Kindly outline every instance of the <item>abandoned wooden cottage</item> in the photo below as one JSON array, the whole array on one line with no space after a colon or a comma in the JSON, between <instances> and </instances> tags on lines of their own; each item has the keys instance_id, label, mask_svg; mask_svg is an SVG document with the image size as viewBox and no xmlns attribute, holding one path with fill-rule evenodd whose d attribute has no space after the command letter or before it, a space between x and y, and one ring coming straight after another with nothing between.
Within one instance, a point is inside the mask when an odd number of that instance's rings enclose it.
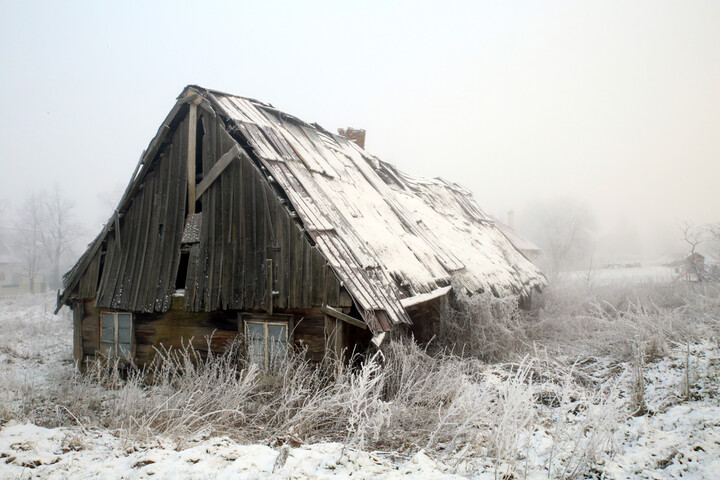
<instances>
[{"instance_id":1,"label":"abandoned wooden cottage","mask_svg":"<svg viewBox=\"0 0 720 480\"><path fill-rule=\"evenodd\" d=\"M428 306L449 293L452 283L468 290L527 296L546 284L543 274L514 247L462 187L441 179L430 180L411 177L373 156L352 141L275 109L271 104L190 85L184 89L139 162L122 199L102 231L65 277L57 306L69 305L74 316L74 357L80 362L97 354L131 356L138 364L152 360L156 346L172 347L191 341L200 349L208 349L205 337L213 334L210 349L222 350L227 341L241 333L249 360L270 371L280 352L292 345L305 346L311 358L319 359L327 347L336 351L367 346L373 336L402 327L422 336L432 331L434 319Z\"/></svg>"}]
</instances>

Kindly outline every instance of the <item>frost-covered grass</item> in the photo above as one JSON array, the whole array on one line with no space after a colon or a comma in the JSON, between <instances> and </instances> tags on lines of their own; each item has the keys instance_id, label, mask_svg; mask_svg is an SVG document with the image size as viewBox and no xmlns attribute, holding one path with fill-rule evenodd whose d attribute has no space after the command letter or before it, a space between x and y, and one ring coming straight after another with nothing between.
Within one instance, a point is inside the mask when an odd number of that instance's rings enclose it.
<instances>
[{"instance_id":1,"label":"frost-covered grass","mask_svg":"<svg viewBox=\"0 0 720 480\"><path fill-rule=\"evenodd\" d=\"M304 361L301 354L291 355L277 381L269 381L240 360L236 350L202 361L191 348L161 354L163 360L147 370L123 372L108 364L92 364L87 375L75 374L71 360L71 321L68 314L51 315L51 297L0 298L0 396L0 478L116 477L122 471L129 478L307 478L352 477L519 478L710 478L720 469L720 348L719 344L720 296L712 285L644 285L591 288L585 285L546 292L544 308L530 316L516 310L510 300L478 295L459 298L455 308L442 312L445 329L427 350L407 340L390 342L361 368L351 369L328 357L320 369ZM460 345L447 345L453 337L465 339Z\"/></svg>"}]
</instances>

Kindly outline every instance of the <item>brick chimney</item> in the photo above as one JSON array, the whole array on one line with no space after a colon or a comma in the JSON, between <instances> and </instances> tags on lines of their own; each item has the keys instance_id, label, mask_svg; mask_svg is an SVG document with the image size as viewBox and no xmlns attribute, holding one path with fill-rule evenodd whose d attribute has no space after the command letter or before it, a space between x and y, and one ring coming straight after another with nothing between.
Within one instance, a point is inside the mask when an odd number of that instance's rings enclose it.
<instances>
[{"instance_id":1,"label":"brick chimney","mask_svg":"<svg viewBox=\"0 0 720 480\"><path fill-rule=\"evenodd\" d=\"M362 129L357 129L350 127L344 128L346 129L340 128L338 130L339 135L344 137L356 143L359 147L364 149L365 146L366 130Z\"/></svg>"}]
</instances>

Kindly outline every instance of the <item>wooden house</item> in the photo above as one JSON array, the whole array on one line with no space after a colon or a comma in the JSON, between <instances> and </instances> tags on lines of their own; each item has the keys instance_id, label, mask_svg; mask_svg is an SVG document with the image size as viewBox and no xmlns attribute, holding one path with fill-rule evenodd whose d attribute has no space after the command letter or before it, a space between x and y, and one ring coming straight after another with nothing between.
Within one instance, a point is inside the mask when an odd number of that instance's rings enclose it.
<instances>
[{"instance_id":1,"label":"wooden house","mask_svg":"<svg viewBox=\"0 0 720 480\"><path fill-rule=\"evenodd\" d=\"M452 282L468 290L525 296L545 285L544 275L515 248L461 186L439 179L429 180L411 177L373 156L349 140L275 109L271 104L188 85L183 91L142 157L119 204L102 231L65 277L57 304L71 306L74 319L74 356L80 362L97 354L130 355L140 364L152 360L155 346L175 346L192 341L198 349L208 348L204 337L213 334L210 348L219 350L240 332L250 360L271 371L278 356L290 345L304 345L312 359L319 359L327 347L338 351L367 346L373 336L399 328L430 331L434 320L425 307L450 292Z\"/></svg>"},{"instance_id":2,"label":"wooden house","mask_svg":"<svg viewBox=\"0 0 720 480\"><path fill-rule=\"evenodd\" d=\"M534 264L543 253L542 249L526 237L524 237L515 231L513 223L513 218L514 214L511 210L508 214L508 219L507 223L503 222L491 215L491 217L495 224L514 246Z\"/></svg>"},{"instance_id":3,"label":"wooden house","mask_svg":"<svg viewBox=\"0 0 720 480\"><path fill-rule=\"evenodd\" d=\"M674 268L674 272L677 276L674 278L679 281L680 279L691 282L701 282L706 280L707 272L708 271L705 262L705 256L697 252L693 252L684 259L678 262L678 265Z\"/></svg>"}]
</instances>

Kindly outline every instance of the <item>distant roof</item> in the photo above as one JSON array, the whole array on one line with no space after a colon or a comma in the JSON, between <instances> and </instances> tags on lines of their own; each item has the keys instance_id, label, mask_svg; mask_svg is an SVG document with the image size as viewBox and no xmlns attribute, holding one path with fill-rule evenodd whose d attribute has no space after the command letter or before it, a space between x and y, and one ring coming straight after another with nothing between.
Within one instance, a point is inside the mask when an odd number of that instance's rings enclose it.
<instances>
[{"instance_id":1,"label":"distant roof","mask_svg":"<svg viewBox=\"0 0 720 480\"><path fill-rule=\"evenodd\" d=\"M511 242L518 249L523 252L535 252L539 253L543 250L531 241L520 235L511 227L493 216L491 216L496 225Z\"/></svg>"}]
</instances>

